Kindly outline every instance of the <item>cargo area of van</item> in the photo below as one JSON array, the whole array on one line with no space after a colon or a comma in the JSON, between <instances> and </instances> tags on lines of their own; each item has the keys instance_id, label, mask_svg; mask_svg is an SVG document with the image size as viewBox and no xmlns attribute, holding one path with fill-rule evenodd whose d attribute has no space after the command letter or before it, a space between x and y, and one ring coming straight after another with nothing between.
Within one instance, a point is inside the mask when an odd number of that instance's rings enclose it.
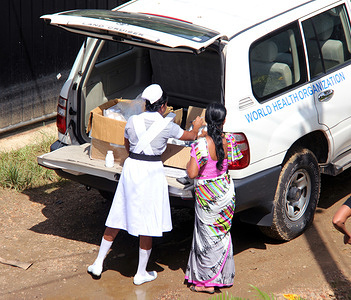
<instances>
[{"instance_id":1,"label":"cargo area of van","mask_svg":"<svg viewBox=\"0 0 351 300\"><path fill-rule=\"evenodd\" d=\"M81 88L83 97L82 109L84 122L81 132L83 136L88 125L90 112L101 104L110 100L119 98L133 100L151 83L158 83L167 94L169 98L168 105L176 109L184 108L182 127L185 128L186 113L189 106L206 107L209 102L222 101L222 86L223 70L221 70L221 57L215 49L207 49L200 54L164 51L137 47L133 47L114 57L112 49L116 49L116 43L105 41L96 48L95 63L93 68L86 73L86 77ZM110 58L104 59L98 57L98 52L104 56L109 49Z\"/></svg>"},{"instance_id":2,"label":"cargo area of van","mask_svg":"<svg viewBox=\"0 0 351 300\"><path fill-rule=\"evenodd\" d=\"M222 85L223 71L221 67L221 56L213 46L198 54L189 51L183 52L169 52L160 50L126 46L114 42L88 39L87 43L96 43L94 48L95 54L89 57L96 62L82 74L81 85L77 87L81 94L82 101L77 101L81 106L80 124L77 128L83 143L61 148L52 153L38 157L38 162L49 167L60 169L63 176L67 178L73 175L76 179L82 176L82 182L86 182L86 176L96 176L102 180L95 182L91 186L98 186L103 190L113 192L127 154L121 142L116 143L114 139L96 137L92 136L92 112L101 107L107 107L121 100L125 100L131 102L137 100L144 89L151 83L158 83L167 94L170 111L177 112L181 111L181 120L176 121L183 129L189 129L192 120L198 115L204 114L204 108L210 103L216 101L222 101L223 96ZM186 198L192 198L192 188L178 182L177 178L186 177L185 166L189 156L190 148L179 145L169 144L163 156L163 161L171 195ZM104 164L105 155L108 150L112 150L115 157L115 166L107 169ZM104 130L111 135L115 135L115 127L106 125ZM120 127L120 134L123 134L124 127Z\"/></svg>"}]
</instances>

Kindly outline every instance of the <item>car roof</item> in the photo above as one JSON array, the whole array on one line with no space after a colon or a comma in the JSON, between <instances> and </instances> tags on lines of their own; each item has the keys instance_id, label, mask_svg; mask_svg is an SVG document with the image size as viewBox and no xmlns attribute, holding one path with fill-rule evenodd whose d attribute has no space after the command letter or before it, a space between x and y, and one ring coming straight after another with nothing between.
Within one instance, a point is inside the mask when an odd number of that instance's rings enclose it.
<instances>
[{"instance_id":1,"label":"car roof","mask_svg":"<svg viewBox=\"0 0 351 300\"><path fill-rule=\"evenodd\" d=\"M133 0L115 9L120 11L140 13L168 17L168 18L177 19L192 23L218 32L229 39L240 32L277 16L290 12L295 8L301 9L307 13L314 10L312 8L318 9L324 6L339 1L323 0L296 0L292 1L276 0L252 0L248 1L222 0L212 1L214 0Z\"/></svg>"}]
</instances>

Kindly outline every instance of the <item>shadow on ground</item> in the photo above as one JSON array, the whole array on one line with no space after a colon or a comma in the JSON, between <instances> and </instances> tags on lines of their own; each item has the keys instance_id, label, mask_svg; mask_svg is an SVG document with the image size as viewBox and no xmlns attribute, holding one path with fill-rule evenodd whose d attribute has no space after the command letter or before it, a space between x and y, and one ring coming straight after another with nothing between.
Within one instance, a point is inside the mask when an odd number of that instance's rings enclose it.
<instances>
[{"instance_id":1,"label":"shadow on ground","mask_svg":"<svg viewBox=\"0 0 351 300\"><path fill-rule=\"evenodd\" d=\"M42 213L47 219L29 229L40 234L51 235L96 245L100 245L102 235L105 228L104 224L110 208L111 202L103 198L98 191L94 190L87 191L85 187L75 182L68 181L58 184L53 184L23 192L34 202L44 205ZM162 268L159 263L166 265L172 270L185 269L191 244L195 211L191 208L172 208L172 214L173 230L162 237L153 239L153 249L150 260L153 265L149 266L160 272ZM137 266L138 256L138 238L129 235L122 230L117 237L106 260L109 269L114 269L127 276L132 276ZM265 242L276 243L263 236L255 226L243 224L235 217L232 233L234 244L235 254L250 248L266 249Z\"/></svg>"},{"instance_id":2,"label":"shadow on ground","mask_svg":"<svg viewBox=\"0 0 351 300\"><path fill-rule=\"evenodd\" d=\"M111 202L106 200L95 190L87 191L83 185L68 181L64 183L48 185L43 187L23 192L29 196L31 201L45 205L41 212L47 219L29 229L39 234L53 235L68 239L99 245L105 228L104 224L110 208ZM172 270L185 269L191 244L194 218L194 210L190 208L172 208L173 230L160 238L155 238L149 267L159 272L163 270L160 264L168 266ZM121 231L117 237L107 258L106 262L110 269L116 270L125 276L132 277L137 267L138 257L138 238L129 235L125 232ZM267 249L266 245L283 243L265 237L256 226L242 223L235 217L233 221L232 233L235 255L249 249ZM350 285L348 279L343 276L327 247L323 244L323 239L315 226L311 226L304 234L307 240L312 242L308 245L331 287L336 283L335 274L328 273L331 263L333 269L340 274L337 280ZM330 207L351 192L351 169L337 177L323 176L320 202L317 209L317 214ZM334 288L336 295L338 290Z\"/></svg>"}]
</instances>

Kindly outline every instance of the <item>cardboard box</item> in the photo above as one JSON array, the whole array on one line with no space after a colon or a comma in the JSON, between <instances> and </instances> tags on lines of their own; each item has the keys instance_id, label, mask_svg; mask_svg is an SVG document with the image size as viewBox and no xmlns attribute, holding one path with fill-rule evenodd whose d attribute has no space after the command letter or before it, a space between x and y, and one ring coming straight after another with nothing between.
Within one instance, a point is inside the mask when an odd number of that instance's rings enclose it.
<instances>
[{"instance_id":1,"label":"cardboard box","mask_svg":"<svg viewBox=\"0 0 351 300\"><path fill-rule=\"evenodd\" d=\"M120 121L108 118L103 116L103 110L108 108L116 104L121 101L125 101L129 102L134 100L114 99L103 104L91 111L88 129L91 133L92 138L91 142L90 155L91 159L99 159L104 160L108 150L112 150L114 152L115 164L122 166L128 154L124 146L124 132L126 121ZM165 166L169 166L178 168L185 169L190 157L190 147L186 147L172 144L169 143L165 151L162 155L162 160ZM191 106L188 109L185 128L188 130L191 125L191 122L198 116L205 117L205 109ZM165 115L172 111L176 114L174 122L180 125L183 117L183 109L180 109L173 111L172 107L168 107Z\"/></svg>"},{"instance_id":2,"label":"cardboard box","mask_svg":"<svg viewBox=\"0 0 351 300\"><path fill-rule=\"evenodd\" d=\"M91 139L90 157L93 159L104 159L108 150L114 151L115 163L122 165L128 154L124 147L124 133L126 121L119 121L103 116L103 111L122 101L123 102L130 102L134 100L120 99L115 99L107 102L92 110L91 112L87 130L91 132L92 141ZM180 125L183 117L183 109L178 109L174 111L170 105L165 113L166 116L170 111L176 114L174 122ZM169 155L166 155L168 163L175 160L170 159ZM179 150L172 149L172 153L178 153Z\"/></svg>"},{"instance_id":3,"label":"cardboard box","mask_svg":"<svg viewBox=\"0 0 351 300\"><path fill-rule=\"evenodd\" d=\"M115 99L107 102L97 107L90 112L90 116L87 130L90 131L91 129L91 136L95 139L119 145L124 145L124 132L126 121L119 121L103 116L103 111L115 105L119 102L130 102L133 100Z\"/></svg>"},{"instance_id":4,"label":"cardboard box","mask_svg":"<svg viewBox=\"0 0 351 300\"><path fill-rule=\"evenodd\" d=\"M89 132L91 129L91 136L96 139L107 142L119 145L124 145L124 132L126 121L122 121L116 120L103 116L103 111L108 108L113 106L120 102L131 102L134 100L120 99L115 99L107 102L97 107L90 112L90 116L87 131ZM179 109L174 111L172 107L167 107L165 114L166 115L170 112L174 112L176 115L174 122L178 124L181 124L183 114L183 110Z\"/></svg>"},{"instance_id":5,"label":"cardboard box","mask_svg":"<svg viewBox=\"0 0 351 300\"><path fill-rule=\"evenodd\" d=\"M91 158L104 160L108 150L112 150L114 155L115 165L123 166L124 161L129 155L126 150L124 146L118 145L113 144L96 139L92 138L91 145ZM190 158L190 151L191 147L185 147L173 144L169 144L166 149L162 156L163 165L185 169L188 162Z\"/></svg>"},{"instance_id":6,"label":"cardboard box","mask_svg":"<svg viewBox=\"0 0 351 300\"><path fill-rule=\"evenodd\" d=\"M164 153L162 155L162 160L164 165L167 166L185 169L187 164L190 159L190 153L191 147L186 147L172 144L168 144L166 149Z\"/></svg>"},{"instance_id":7,"label":"cardboard box","mask_svg":"<svg viewBox=\"0 0 351 300\"><path fill-rule=\"evenodd\" d=\"M188 130L192 123L196 118L198 116L203 117L201 118L205 119L205 114L206 110L207 109L198 107L190 106L189 107L187 113L187 115L185 129Z\"/></svg>"},{"instance_id":8,"label":"cardboard box","mask_svg":"<svg viewBox=\"0 0 351 300\"><path fill-rule=\"evenodd\" d=\"M91 143L90 153L90 157L93 159L98 159L105 160L106 155L108 150L112 150L113 151L115 164L122 166L125 160L128 156L129 154L126 150L124 146L115 144L113 144L98 139L92 138Z\"/></svg>"}]
</instances>

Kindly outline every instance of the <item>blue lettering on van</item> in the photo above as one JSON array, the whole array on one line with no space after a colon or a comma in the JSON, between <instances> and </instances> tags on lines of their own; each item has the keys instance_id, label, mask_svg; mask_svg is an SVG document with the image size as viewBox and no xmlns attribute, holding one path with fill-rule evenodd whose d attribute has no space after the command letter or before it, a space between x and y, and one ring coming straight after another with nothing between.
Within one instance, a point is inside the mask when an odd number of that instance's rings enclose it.
<instances>
[{"instance_id":1,"label":"blue lettering on van","mask_svg":"<svg viewBox=\"0 0 351 300\"><path fill-rule=\"evenodd\" d=\"M270 105L268 105L264 107L250 113L246 115L245 116L247 120L249 123L259 119L267 116L271 114L272 114L272 109Z\"/></svg>"},{"instance_id":2,"label":"blue lettering on van","mask_svg":"<svg viewBox=\"0 0 351 300\"><path fill-rule=\"evenodd\" d=\"M344 74L345 73L341 72L336 74L322 80L314 83L310 86L306 87L295 92L291 93L284 97L271 102L268 104L245 115L247 122L250 123L266 117L270 115L294 104L312 96L317 93L319 93L322 91L342 82L346 79Z\"/></svg>"}]
</instances>

